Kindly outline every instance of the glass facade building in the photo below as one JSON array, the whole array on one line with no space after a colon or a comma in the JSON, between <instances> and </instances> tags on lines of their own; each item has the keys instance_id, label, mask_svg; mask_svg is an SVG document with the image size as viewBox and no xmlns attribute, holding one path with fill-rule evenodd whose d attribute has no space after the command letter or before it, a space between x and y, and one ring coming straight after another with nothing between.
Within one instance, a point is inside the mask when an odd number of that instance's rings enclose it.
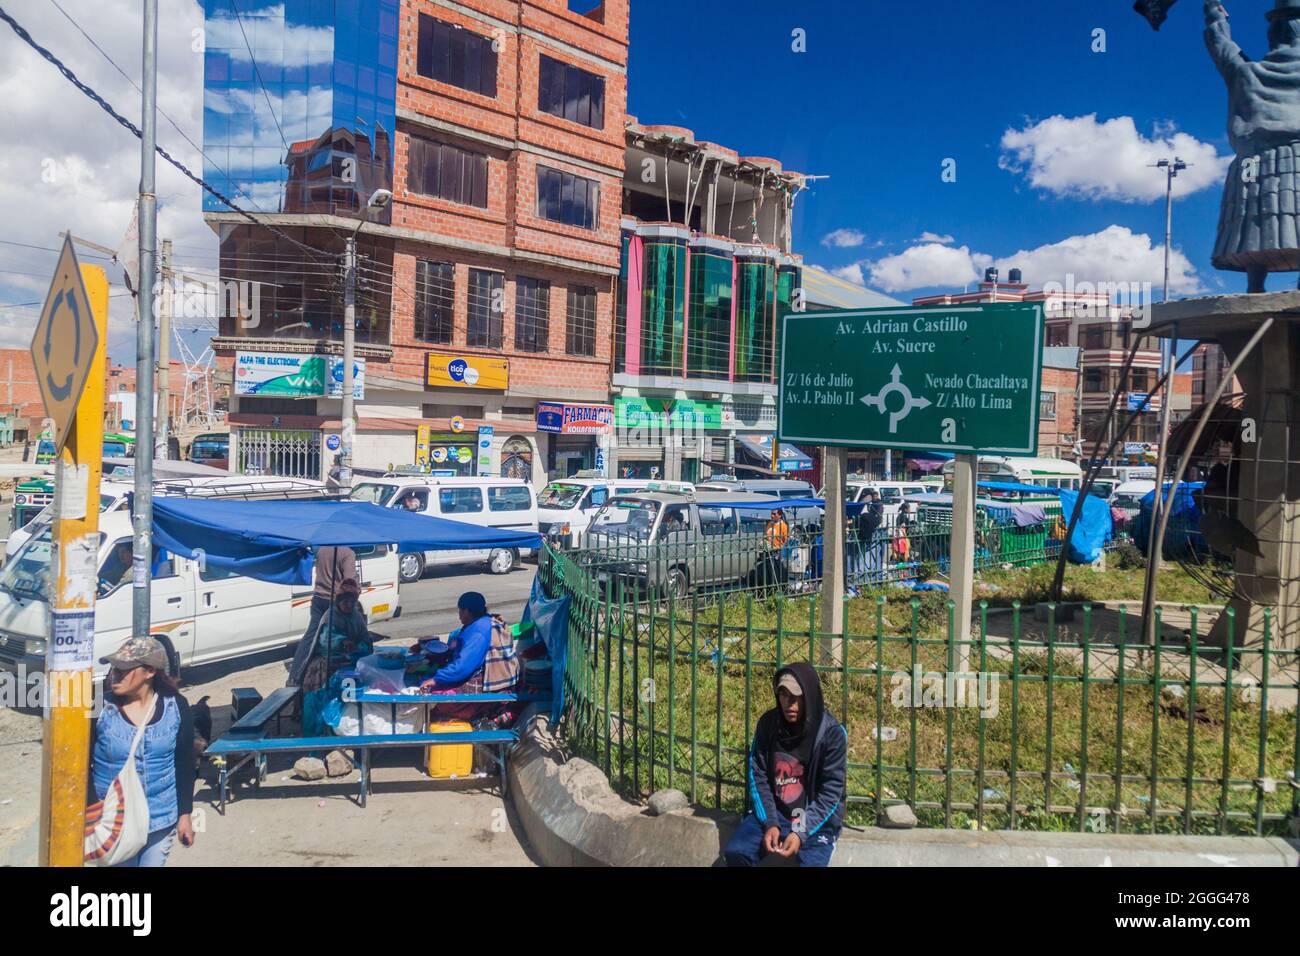
<instances>
[{"instance_id":1,"label":"glass facade building","mask_svg":"<svg viewBox=\"0 0 1300 956\"><path fill-rule=\"evenodd\" d=\"M750 250L737 255L737 272L736 291L737 301L734 352L734 376L736 381L769 382L773 380L773 351L776 296L776 263L773 253L763 250Z\"/></svg>"},{"instance_id":2,"label":"glass facade building","mask_svg":"<svg viewBox=\"0 0 1300 956\"><path fill-rule=\"evenodd\" d=\"M687 378L727 379L730 371L731 333L734 259L731 244L709 239L698 239L691 242Z\"/></svg>"},{"instance_id":3,"label":"glass facade building","mask_svg":"<svg viewBox=\"0 0 1300 956\"><path fill-rule=\"evenodd\" d=\"M204 178L242 209L265 213L321 213L356 217L375 188L392 189L400 0L205 0ZM204 193L204 211L230 211L219 199ZM388 209L374 217L387 223Z\"/></svg>"},{"instance_id":4,"label":"glass facade building","mask_svg":"<svg viewBox=\"0 0 1300 956\"><path fill-rule=\"evenodd\" d=\"M683 373L687 263L687 233L683 230L657 229L662 234L644 236L644 277L641 331L641 369L644 374L679 376Z\"/></svg>"}]
</instances>

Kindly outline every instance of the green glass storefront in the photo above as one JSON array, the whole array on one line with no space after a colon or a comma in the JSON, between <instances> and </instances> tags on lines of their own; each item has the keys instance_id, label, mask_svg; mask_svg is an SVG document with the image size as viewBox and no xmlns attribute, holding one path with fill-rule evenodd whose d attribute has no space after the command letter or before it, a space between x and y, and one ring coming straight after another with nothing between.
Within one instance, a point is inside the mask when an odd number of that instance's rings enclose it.
<instances>
[{"instance_id":1,"label":"green glass storefront","mask_svg":"<svg viewBox=\"0 0 1300 956\"><path fill-rule=\"evenodd\" d=\"M690 298L687 378L726 378L729 373L731 344L731 324L733 259L716 251L692 250L690 265Z\"/></svg>"},{"instance_id":2,"label":"green glass storefront","mask_svg":"<svg viewBox=\"0 0 1300 956\"><path fill-rule=\"evenodd\" d=\"M658 375L682 375L683 346L686 293L686 270L687 250L685 241L647 238L644 243L644 280L641 343L641 369L643 374Z\"/></svg>"},{"instance_id":3,"label":"green glass storefront","mask_svg":"<svg viewBox=\"0 0 1300 956\"><path fill-rule=\"evenodd\" d=\"M776 269L775 263L768 259L737 258L737 305L735 345L735 381L766 382L772 379L772 339L775 303Z\"/></svg>"}]
</instances>

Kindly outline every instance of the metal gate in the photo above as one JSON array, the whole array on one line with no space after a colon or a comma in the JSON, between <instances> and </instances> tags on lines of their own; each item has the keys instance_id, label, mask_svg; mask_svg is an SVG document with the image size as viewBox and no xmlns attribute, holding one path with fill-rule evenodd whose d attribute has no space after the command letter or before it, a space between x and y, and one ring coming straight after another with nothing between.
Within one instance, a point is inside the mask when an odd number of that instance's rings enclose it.
<instances>
[{"instance_id":1,"label":"metal gate","mask_svg":"<svg viewBox=\"0 0 1300 956\"><path fill-rule=\"evenodd\" d=\"M237 435L238 471L246 475L268 475L297 478L321 479L321 430L299 430L240 428Z\"/></svg>"}]
</instances>

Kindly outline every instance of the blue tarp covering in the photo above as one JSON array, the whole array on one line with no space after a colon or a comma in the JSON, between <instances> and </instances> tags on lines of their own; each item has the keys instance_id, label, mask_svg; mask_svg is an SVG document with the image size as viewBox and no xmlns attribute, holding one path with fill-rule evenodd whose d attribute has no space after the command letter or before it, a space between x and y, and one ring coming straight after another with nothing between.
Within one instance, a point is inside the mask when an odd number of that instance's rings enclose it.
<instances>
[{"instance_id":1,"label":"blue tarp covering","mask_svg":"<svg viewBox=\"0 0 1300 956\"><path fill-rule=\"evenodd\" d=\"M1163 544L1163 557L1173 559L1208 549L1200 530L1201 510L1193 493L1205 488L1205 482L1181 482L1172 498L1170 515ZM1134 520L1132 533L1135 543L1144 554L1148 552L1155 495L1154 489L1144 496L1140 504L1140 512ZM1165 483L1163 494L1169 494L1170 484Z\"/></svg>"},{"instance_id":2,"label":"blue tarp covering","mask_svg":"<svg viewBox=\"0 0 1300 956\"><path fill-rule=\"evenodd\" d=\"M490 548L540 548L542 538L536 533L487 528L439 517L411 513L366 502L342 500L269 500L189 499L157 497L153 502L155 544L184 557L197 557L200 549L208 567L282 584L312 584L313 548L332 545L361 546L392 544L402 551L459 550Z\"/></svg>"},{"instance_id":3,"label":"blue tarp covering","mask_svg":"<svg viewBox=\"0 0 1300 956\"><path fill-rule=\"evenodd\" d=\"M551 720L553 724L559 721L563 708L565 690L564 677L567 664L567 646L570 597L548 598L542 585L541 576L537 574L533 581L531 592L523 614L523 621L532 621L547 650L552 666L551 675L552 705Z\"/></svg>"},{"instance_id":4,"label":"blue tarp covering","mask_svg":"<svg viewBox=\"0 0 1300 956\"><path fill-rule=\"evenodd\" d=\"M1113 533L1113 525L1108 504L1103 498L1088 494L1085 499L1082 512L1069 541L1067 558L1074 563L1091 563L1099 558L1106 542L1110 540ZM996 491L1058 496L1067 525L1079 495L1076 491L1011 482L979 482L979 487Z\"/></svg>"}]
</instances>

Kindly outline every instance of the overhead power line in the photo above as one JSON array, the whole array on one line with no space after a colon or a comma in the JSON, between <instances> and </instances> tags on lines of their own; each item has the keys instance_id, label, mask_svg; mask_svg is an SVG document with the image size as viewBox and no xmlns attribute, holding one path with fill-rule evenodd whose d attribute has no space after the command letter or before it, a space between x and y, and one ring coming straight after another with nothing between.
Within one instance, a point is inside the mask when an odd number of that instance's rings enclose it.
<instances>
[{"instance_id":1,"label":"overhead power line","mask_svg":"<svg viewBox=\"0 0 1300 956\"><path fill-rule=\"evenodd\" d=\"M119 113L97 92L78 78L57 56L34 40L30 33L0 6L0 20L4 20L19 37L61 72L64 77L120 124L138 138L142 138L142 133L138 127ZM259 220L253 215L238 207L228 198L159 146L155 146L156 152L188 178L225 205L255 225L266 229L317 259L321 256L335 258L334 254L316 248L297 240L273 226Z\"/></svg>"}]
</instances>

